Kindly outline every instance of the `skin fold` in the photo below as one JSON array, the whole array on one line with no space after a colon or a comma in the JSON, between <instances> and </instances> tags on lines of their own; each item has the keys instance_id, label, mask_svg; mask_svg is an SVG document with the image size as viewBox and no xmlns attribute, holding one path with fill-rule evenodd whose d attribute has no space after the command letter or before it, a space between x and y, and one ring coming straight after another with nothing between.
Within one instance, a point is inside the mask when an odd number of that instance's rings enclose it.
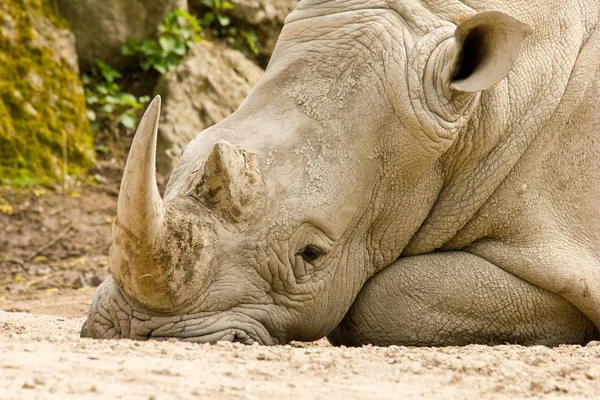
<instances>
[{"instance_id":1,"label":"skin fold","mask_svg":"<svg viewBox=\"0 0 600 400\"><path fill-rule=\"evenodd\" d=\"M342 322L328 337L332 343L350 345L374 344L383 346L397 344L424 346L445 346L452 345L517 343L526 345L539 344L553 346L565 343L585 343L598 337L598 331L589 319L561 296L532 285L480 258L466 252L445 252L402 258L377 274L367 282Z\"/></svg>"},{"instance_id":2,"label":"skin fold","mask_svg":"<svg viewBox=\"0 0 600 400\"><path fill-rule=\"evenodd\" d=\"M329 337L334 344L452 345L474 343L511 343L534 344L584 343L597 337L600 324L600 220L598 163L600 114L596 105L600 94L600 1L527 1L304 0L288 18L266 73L235 114L203 132L186 147L162 198L156 189L154 167L160 99L154 101L137 131L122 183L110 257L112 276L98 288L81 336L104 338L162 339L172 337L201 342L224 340L269 344Z\"/></svg>"}]
</instances>

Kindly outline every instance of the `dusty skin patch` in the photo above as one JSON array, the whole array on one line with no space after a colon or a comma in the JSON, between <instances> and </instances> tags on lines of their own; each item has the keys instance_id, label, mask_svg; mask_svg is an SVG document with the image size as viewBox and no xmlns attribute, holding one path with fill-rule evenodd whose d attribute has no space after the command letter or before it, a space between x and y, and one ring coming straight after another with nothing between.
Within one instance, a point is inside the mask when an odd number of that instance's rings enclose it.
<instances>
[{"instance_id":1,"label":"dusty skin patch","mask_svg":"<svg viewBox=\"0 0 600 400\"><path fill-rule=\"evenodd\" d=\"M439 348L375 347L353 348L333 348L325 341L309 344L294 343L287 346L265 347L225 343L202 345L177 342L135 342L127 340L106 341L78 338L83 318L65 317L83 310L92 298L88 290L61 292L53 295L41 294L36 298L20 300L20 307L31 313L0 311L0 394L2 399L68 399L91 398L162 399L217 398L221 399L298 398L388 399L407 398L445 399L452 398L485 398L504 399L527 398L597 398L600 394L600 342L593 342L586 346L562 346L557 348L508 346L476 346ZM0 301L0 308L5 310L10 303ZM53 303L51 310L46 307L47 303Z\"/></svg>"}]
</instances>

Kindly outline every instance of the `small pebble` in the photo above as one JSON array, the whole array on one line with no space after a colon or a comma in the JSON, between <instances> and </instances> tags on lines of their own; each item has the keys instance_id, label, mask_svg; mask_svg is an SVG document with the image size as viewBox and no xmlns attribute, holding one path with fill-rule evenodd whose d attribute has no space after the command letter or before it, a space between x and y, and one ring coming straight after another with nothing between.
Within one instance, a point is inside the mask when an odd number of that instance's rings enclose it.
<instances>
[{"instance_id":1,"label":"small pebble","mask_svg":"<svg viewBox=\"0 0 600 400\"><path fill-rule=\"evenodd\" d=\"M28 379L23 385L22 387L25 389L34 389L36 387L35 382L30 379Z\"/></svg>"}]
</instances>

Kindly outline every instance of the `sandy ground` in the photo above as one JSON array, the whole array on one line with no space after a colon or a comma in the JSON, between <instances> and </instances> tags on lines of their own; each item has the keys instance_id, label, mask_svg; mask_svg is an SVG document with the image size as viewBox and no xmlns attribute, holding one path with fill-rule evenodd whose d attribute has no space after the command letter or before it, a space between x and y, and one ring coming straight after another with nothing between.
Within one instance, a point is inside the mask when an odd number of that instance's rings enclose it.
<instances>
[{"instance_id":1,"label":"sandy ground","mask_svg":"<svg viewBox=\"0 0 600 400\"><path fill-rule=\"evenodd\" d=\"M54 293L39 292L26 298L5 298L0 304L0 314L0 399L74 399L89 398L168 399L210 398L221 399L311 399L486 398L503 399L526 398L600 398L600 342L593 342L586 346L562 346L557 348L508 346L477 346L437 348L377 347L351 348L333 348L325 341L309 344L294 343L288 346L264 347L225 343L201 345L173 341L163 342L104 341L79 338L79 330L92 293L88 288Z\"/></svg>"}]
</instances>

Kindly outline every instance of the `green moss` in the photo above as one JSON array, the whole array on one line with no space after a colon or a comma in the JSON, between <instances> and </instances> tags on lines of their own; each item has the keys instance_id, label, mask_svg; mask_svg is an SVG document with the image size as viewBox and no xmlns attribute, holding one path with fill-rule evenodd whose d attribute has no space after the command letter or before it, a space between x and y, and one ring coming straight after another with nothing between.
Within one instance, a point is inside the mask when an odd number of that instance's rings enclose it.
<instances>
[{"instance_id":1,"label":"green moss","mask_svg":"<svg viewBox=\"0 0 600 400\"><path fill-rule=\"evenodd\" d=\"M61 17L58 11L58 5L56 4L56 0L43 0L41 1L36 1L34 5L33 11L33 15L36 17L41 15L49 19L54 26L61 29L71 29L67 21Z\"/></svg>"},{"instance_id":2,"label":"green moss","mask_svg":"<svg viewBox=\"0 0 600 400\"><path fill-rule=\"evenodd\" d=\"M68 175L78 175L93 162L93 137L86 114L84 93L77 71L48 47L52 45L52 38L46 38L33 27L43 19L43 23L61 28L66 25L56 14L49 0L4 0L0 5L0 182L33 182L45 183L62 176L64 152L66 146Z\"/></svg>"}]
</instances>

